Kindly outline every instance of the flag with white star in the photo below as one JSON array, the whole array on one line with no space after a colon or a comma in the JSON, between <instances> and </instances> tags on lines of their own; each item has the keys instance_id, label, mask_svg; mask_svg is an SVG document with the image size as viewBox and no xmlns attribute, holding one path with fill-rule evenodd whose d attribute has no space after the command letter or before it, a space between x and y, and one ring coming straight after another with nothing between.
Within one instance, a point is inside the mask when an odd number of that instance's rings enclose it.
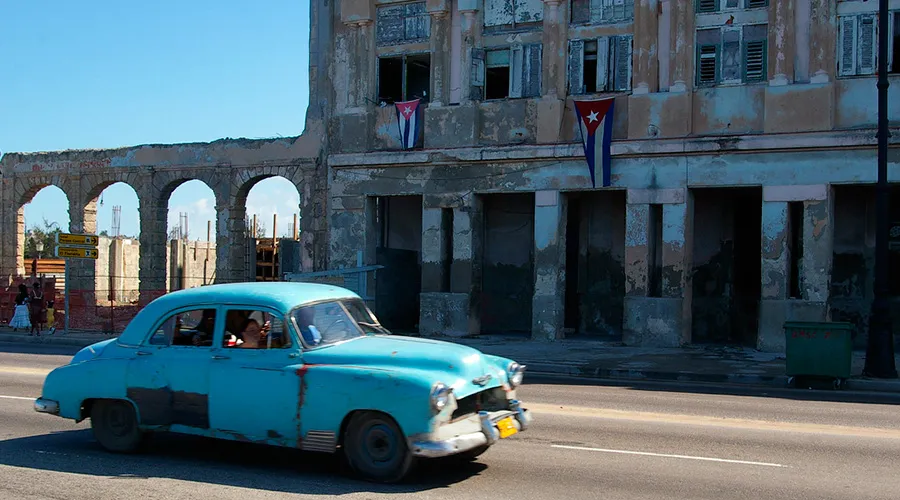
<instances>
[{"instance_id":1,"label":"flag with white star","mask_svg":"<svg viewBox=\"0 0 900 500\"><path fill-rule=\"evenodd\" d=\"M595 175L595 169L599 161L602 174L602 187L608 187L611 183L611 174L610 170L611 162L610 150L612 133L614 102L614 98L607 98L598 100L582 101L575 101L574 104L581 134L586 160L590 171L592 186L596 188Z\"/></svg>"},{"instance_id":2,"label":"flag with white star","mask_svg":"<svg viewBox=\"0 0 900 500\"><path fill-rule=\"evenodd\" d=\"M420 98L415 100L395 103L402 149L410 149L414 148L419 132L420 122Z\"/></svg>"}]
</instances>

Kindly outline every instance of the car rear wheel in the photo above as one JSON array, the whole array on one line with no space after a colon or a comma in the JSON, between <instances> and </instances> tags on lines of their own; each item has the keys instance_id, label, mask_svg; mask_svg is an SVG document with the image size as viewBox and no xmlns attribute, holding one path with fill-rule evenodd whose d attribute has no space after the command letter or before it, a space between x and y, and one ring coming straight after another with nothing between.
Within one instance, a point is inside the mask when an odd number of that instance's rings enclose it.
<instances>
[{"instance_id":1,"label":"car rear wheel","mask_svg":"<svg viewBox=\"0 0 900 500\"><path fill-rule=\"evenodd\" d=\"M106 449L114 452L127 453L136 451L143 442L144 434L139 428L136 413L133 406L126 401L114 400L100 400L93 404L91 410L91 424L94 436L101 445Z\"/></svg>"},{"instance_id":2,"label":"car rear wheel","mask_svg":"<svg viewBox=\"0 0 900 500\"><path fill-rule=\"evenodd\" d=\"M375 412L362 412L354 415L348 425L343 442L343 450L348 463L355 472L370 481L389 483L397 482L403 479L413 467L414 459L400 428L389 416Z\"/></svg>"}]
</instances>

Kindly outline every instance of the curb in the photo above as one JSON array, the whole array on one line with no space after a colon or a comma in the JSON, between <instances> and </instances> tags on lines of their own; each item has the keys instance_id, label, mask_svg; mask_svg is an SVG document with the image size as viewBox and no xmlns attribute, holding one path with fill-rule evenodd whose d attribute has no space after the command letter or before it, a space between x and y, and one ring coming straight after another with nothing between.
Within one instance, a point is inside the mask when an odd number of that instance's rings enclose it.
<instances>
[{"instance_id":1,"label":"curb","mask_svg":"<svg viewBox=\"0 0 900 500\"><path fill-rule=\"evenodd\" d=\"M0 342L5 343L55 345L60 346L85 347L106 339L104 338L89 338L68 336L64 334L57 333L52 335L43 335L39 337L31 337L15 334L0 334Z\"/></svg>"}]
</instances>

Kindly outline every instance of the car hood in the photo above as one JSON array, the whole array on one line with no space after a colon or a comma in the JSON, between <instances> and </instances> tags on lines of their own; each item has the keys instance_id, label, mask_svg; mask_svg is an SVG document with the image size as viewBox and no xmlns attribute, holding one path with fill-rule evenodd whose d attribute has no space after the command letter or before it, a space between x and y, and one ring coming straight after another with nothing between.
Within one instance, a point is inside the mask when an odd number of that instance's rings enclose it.
<instances>
[{"instance_id":1,"label":"car hood","mask_svg":"<svg viewBox=\"0 0 900 500\"><path fill-rule=\"evenodd\" d=\"M464 397L472 393L485 389L499 386L505 383L506 376L503 369L486 355L474 348L452 343L426 339L389 335L391 336L369 336L305 352L303 358L306 364L361 366L377 369L409 370L434 379L429 382L442 382L453 388L458 397ZM483 385L476 384L472 380L490 375L489 380Z\"/></svg>"}]
</instances>

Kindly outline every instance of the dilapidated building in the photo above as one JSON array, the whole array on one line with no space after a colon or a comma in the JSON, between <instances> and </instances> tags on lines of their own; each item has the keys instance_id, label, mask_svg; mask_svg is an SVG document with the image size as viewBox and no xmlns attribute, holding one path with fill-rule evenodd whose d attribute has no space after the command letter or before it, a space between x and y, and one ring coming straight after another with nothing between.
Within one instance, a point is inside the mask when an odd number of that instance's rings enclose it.
<instances>
[{"instance_id":1,"label":"dilapidated building","mask_svg":"<svg viewBox=\"0 0 900 500\"><path fill-rule=\"evenodd\" d=\"M377 309L395 328L460 335L522 332L537 341L576 336L620 337L629 345L675 346L687 343L727 343L782 350L784 320L849 320L864 328L871 298L876 157L876 2L823 0L447 0L401 1L341 0L322 10L333 32L331 73L334 86L324 98L331 102L328 205L331 266L354 266L360 251L366 263L387 266L374 280ZM572 101L615 95L611 188L592 188ZM402 148L395 102L421 99L422 126L413 149ZM900 73L900 2L892 0L891 73ZM890 152L891 179L897 180L900 157L896 128ZM890 98L891 124L900 124L900 98ZM893 97L900 77L891 75ZM894 219L900 222L900 203L895 203Z\"/></svg>"},{"instance_id":2,"label":"dilapidated building","mask_svg":"<svg viewBox=\"0 0 900 500\"><path fill-rule=\"evenodd\" d=\"M122 149L3 155L0 275L22 274L22 205L44 186L57 185L70 197L70 231L94 231L97 193L115 181L131 183L140 198L140 295L143 303L166 291L165 204L174 187L190 179L203 179L216 193L215 281L240 281L248 278L245 203L250 186L276 174L292 180L301 194L302 267L314 271L378 264L385 266L367 285L377 313L393 330L450 335L517 333L542 341L572 337L620 338L635 346L673 346L688 343L728 343L783 350L783 320L832 318L856 322L862 344L872 292L876 103L876 2L846 0L427 0L423 1L319 0L311 2L310 103L303 136L276 140L224 140L206 144L148 145ZM593 188L584 157L573 101L613 95L612 186ZM897 181L900 167L900 76L900 0L891 0L890 179ZM394 103L420 99L422 110L412 149L402 148ZM94 267L78 262L73 286L79 301L94 304ZM894 253L893 273L900 277L900 253ZM900 222L900 203L894 203L894 220Z\"/></svg>"}]
</instances>

